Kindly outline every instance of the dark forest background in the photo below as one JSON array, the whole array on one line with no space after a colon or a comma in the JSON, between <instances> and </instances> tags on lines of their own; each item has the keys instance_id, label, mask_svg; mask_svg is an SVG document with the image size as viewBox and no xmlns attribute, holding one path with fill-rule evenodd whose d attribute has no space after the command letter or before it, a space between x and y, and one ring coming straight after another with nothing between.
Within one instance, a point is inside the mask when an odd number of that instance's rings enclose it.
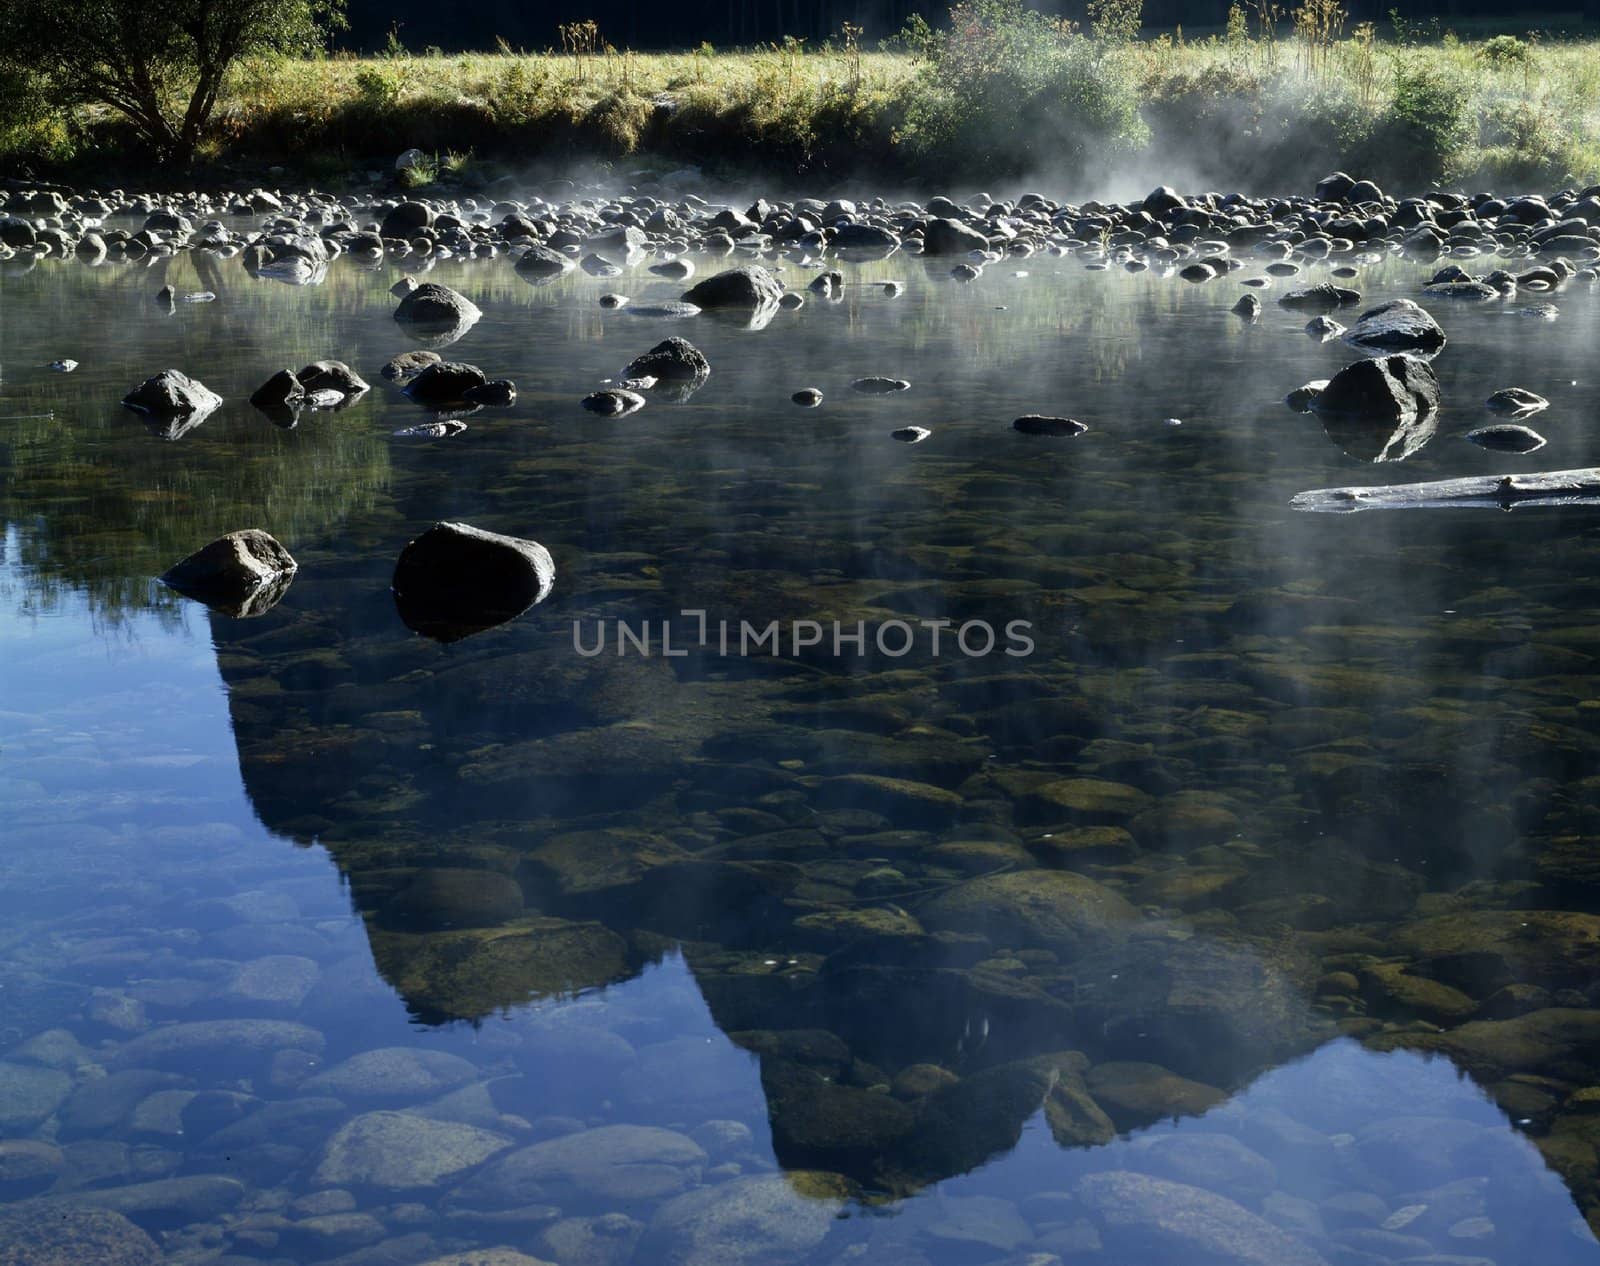
<instances>
[{"instance_id":1,"label":"dark forest background","mask_svg":"<svg viewBox=\"0 0 1600 1266\"><path fill-rule=\"evenodd\" d=\"M689 49L705 41L719 47L751 45L792 35L816 44L838 32L845 21L864 28L868 41L896 33L913 14L938 24L947 16L949 0L674 0L564 0L554 3L528 3L523 0L467 0L442 4L435 0L348 0L349 29L337 42L345 47L371 52L384 46L392 29L403 44L415 52L435 45L447 51L492 50L500 37L516 49L535 52L558 44L558 24L592 19L598 23L602 38L617 46L643 50ZM1392 9L1413 22L1438 17L1443 23L1470 28L1482 25L1514 32L1537 28L1559 32L1585 21L1600 21L1600 0L1570 0L1564 5L1532 6L1499 0L1346 0L1351 23L1368 20L1385 24ZM1144 0L1145 25L1157 29L1181 25L1198 32L1224 25L1230 0ZM1081 21L1085 18L1083 0L1043 0L1034 7Z\"/></svg>"}]
</instances>

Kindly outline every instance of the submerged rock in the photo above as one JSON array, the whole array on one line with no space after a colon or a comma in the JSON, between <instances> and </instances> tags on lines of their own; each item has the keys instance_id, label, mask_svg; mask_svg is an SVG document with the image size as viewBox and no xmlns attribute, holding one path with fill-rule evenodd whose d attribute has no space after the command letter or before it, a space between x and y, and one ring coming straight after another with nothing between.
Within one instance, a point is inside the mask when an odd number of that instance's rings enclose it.
<instances>
[{"instance_id":1,"label":"submerged rock","mask_svg":"<svg viewBox=\"0 0 1600 1266\"><path fill-rule=\"evenodd\" d=\"M822 1199L800 1193L795 1186L806 1177L803 1172L778 1175L745 1176L678 1196L659 1207L639 1248L644 1259L662 1266L799 1266L826 1238L844 1206L843 1199Z\"/></svg>"},{"instance_id":2,"label":"submerged rock","mask_svg":"<svg viewBox=\"0 0 1600 1266\"><path fill-rule=\"evenodd\" d=\"M917 426L906 426L890 432L890 437L898 441L911 444L919 443L928 438L933 433L929 429Z\"/></svg>"},{"instance_id":3,"label":"submerged rock","mask_svg":"<svg viewBox=\"0 0 1600 1266\"><path fill-rule=\"evenodd\" d=\"M434 1120L403 1112L377 1111L357 1116L340 1128L327 1143L312 1180L326 1186L374 1187L387 1191L413 1191L435 1189L511 1146L510 1138L462 1123Z\"/></svg>"},{"instance_id":4,"label":"submerged rock","mask_svg":"<svg viewBox=\"0 0 1600 1266\"><path fill-rule=\"evenodd\" d=\"M222 613L239 618L257 616L274 606L288 589L298 565L286 549L269 534L256 528L230 533L206 545L168 570L161 578L164 584Z\"/></svg>"},{"instance_id":5,"label":"submerged rock","mask_svg":"<svg viewBox=\"0 0 1600 1266\"><path fill-rule=\"evenodd\" d=\"M277 372L251 395L250 402L254 407L275 417L286 412L292 413L295 407L305 402L306 390L300 380L292 371L285 369Z\"/></svg>"},{"instance_id":6,"label":"submerged rock","mask_svg":"<svg viewBox=\"0 0 1600 1266\"><path fill-rule=\"evenodd\" d=\"M822 402L824 397L821 389L811 388L805 388L792 394L791 400L794 404L807 408L813 408L819 406Z\"/></svg>"},{"instance_id":7,"label":"submerged rock","mask_svg":"<svg viewBox=\"0 0 1600 1266\"><path fill-rule=\"evenodd\" d=\"M1068 960L1100 938L1115 937L1139 916L1132 906L1118 894L1089 878L1071 872L1029 870L971 880L937 896L920 909L921 920L929 930L985 934L997 945L1050 949Z\"/></svg>"},{"instance_id":8,"label":"submerged rock","mask_svg":"<svg viewBox=\"0 0 1600 1266\"><path fill-rule=\"evenodd\" d=\"M9 1266L157 1266L164 1256L149 1235L120 1213L105 1209L75 1207L57 1202L29 1202L0 1209L0 1261Z\"/></svg>"},{"instance_id":9,"label":"submerged rock","mask_svg":"<svg viewBox=\"0 0 1600 1266\"><path fill-rule=\"evenodd\" d=\"M1091 1175L1079 1181L1074 1192L1099 1227L1111 1255L1133 1259L1215 1263L1227 1262L1232 1266L1326 1266L1325 1259L1307 1245L1228 1198L1199 1188L1124 1170Z\"/></svg>"},{"instance_id":10,"label":"submerged rock","mask_svg":"<svg viewBox=\"0 0 1600 1266\"><path fill-rule=\"evenodd\" d=\"M440 641L455 641L507 621L547 598L555 578L555 564L548 550L537 542L497 534L459 523L441 522L410 542L399 555L392 582L396 604L407 627Z\"/></svg>"},{"instance_id":11,"label":"submerged rock","mask_svg":"<svg viewBox=\"0 0 1600 1266\"><path fill-rule=\"evenodd\" d=\"M453 1199L466 1207L504 1208L534 1200L602 1202L628 1204L674 1196L697 1184L708 1156L698 1143L674 1130L638 1125L609 1125L539 1142L501 1157L457 1190Z\"/></svg>"}]
</instances>

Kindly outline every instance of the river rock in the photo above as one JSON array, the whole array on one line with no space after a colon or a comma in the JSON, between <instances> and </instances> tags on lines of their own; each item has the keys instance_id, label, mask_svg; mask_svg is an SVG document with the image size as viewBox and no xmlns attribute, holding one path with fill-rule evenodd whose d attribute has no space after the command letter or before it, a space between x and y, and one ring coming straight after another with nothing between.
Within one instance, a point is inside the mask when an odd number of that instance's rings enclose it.
<instances>
[{"instance_id":1,"label":"river rock","mask_svg":"<svg viewBox=\"0 0 1600 1266\"><path fill-rule=\"evenodd\" d=\"M891 394L907 390L911 387L909 381L879 376L869 376L852 381L850 387L859 393L876 395Z\"/></svg>"},{"instance_id":2,"label":"river rock","mask_svg":"<svg viewBox=\"0 0 1600 1266\"><path fill-rule=\"evenodd\" d=\"M546 1140L498 1158L456 1191L455 1200L469 1207L500 1208L540 1201L609 1205L637 1203L671 1197L697 1184L708 1157L702 1148L683 1134L657 1127L633 1125L610 1125Z\"/></svg>"},{"instance_id":3,"label":"river rock","mask_svg":"<svg viewBox=\"0 0 1600 1266\"><path fill-rule=\"evenodd\" d=\"M1108 1253L1113 1257L1236 1266L1326 1266L1325 1259L1312 1248L1224 1196L1186 1185L1123 1170L1091 1175L1079 1181L1074 1192L1100 1228Z\"/></svg>"},{"instance_id":4,"label":"river rock","mask_svg":"<svg viewBox=\"0 0 1600 1266\"><path fill-rule=\"evenodd\" d=\"M270 413L282 410L290 410L304 402L306 391L299 378L290 370L285 369L277 372L251 395L250 402L254 407Z\"/></svg>"},{"instance_id":5,"label":"river rock","mask_svg":"<svg viewBox=\"0 0 1600 1266\"><path fill-rule=\"evenodd\" d=\"M1511 387L1498 390L1486 399L1486 406L1492 410L1517 416L1526 416L1543 410L1548 407L1549 401L1533 392L1521 387Z\"/></svg>"},{"instance_id":6,"label":"river rock","mask_svg":"<svg viewBox=\"0 0 1600 1266\"><path fill-rule=\"evenodd\" d=\"M1360 292L1347 288L1335 286L1330 283L1321 283L1313 286L1290 291L1279 297L1279 305L1293 310L1330 311L1339 307L1360 302Z\"/></svg>"},{"instance_id":7,"label":"river rock","mask_svg":"<svg viewBox=\"0 0 1600 1266\"><path fill-rule=\"evenodd\" d=\"M408 379L420 373L430 365L440 362L442 358L435 352L427 350L415 350L397 354L385 364L381 372L386 379L401 381Z\"/></svg>"},{"instance_id":8,"label":"river rock","mask_svg":"<svg viewBox=\"0 0 1600 1266\"><path fill-rule=\"evenodd\" d=\"M393 316L397 322L428 326L453 327L469 326L481 318L482 312L476 305L452 288L438 283L423 282L401 299Z\"/></svg>"},{"instance_id":9,"label":"river rock","mask_svg":"<svg viewBox=\"0 0 1600 1266\"><path fill-rule=\"evenodd\" d=\"M524 279L539 285L546 284L568 273L576 266L572 258L546 246L534 243L518 258L515 268L516 273Z\"/></svg>"},{"instance_id":10,"label":"river rock","mask_svg":"<svg viewBox=\"0 0 1600 1266\"><path fill-rule=\"evenodd\" d=\"M665 1203L652 1218L640 1247L641 1258L661 1266L798 1266L827 1236L843 1207L843 1200L815 1198L798 1193L794 1185L804 1174L743 1176L726 1183L686 1193Z\"/></svg>"},{"instance_id":11,"label":"river rock","mask_svg":"<svg viewBox=\"0 0 1600 1266\"><path fill-rule=\"evenodd\" d=\"M476 1066L459 1056L426 1048L390 1047L363 1052L308 1079L301 1087L304 1093L328 1095L352 1102L413 1101L436 1096L472 1080L479 1074Z\"/></svg>"},{"instance_id":12,"label":"river rock","mask_svg":"<svg viewBox=\"0 0 1600 1266\"><path fill-rule=\"evenodd\" d=\"M41 1202L33 1202L0 1209L0 1266L158 1266L164 1257L149 1235L124 1216L114 1211Z\"/></svg>"},{"instance_id":13,"label":"river rock","mask_svg":"<svg viewBox=\"0 0 1600 1266\"><path fill-rule=\"evenodd\" d=\"M1087 425L1075 419L1037 415L1025 415L1015 419L1012 425L1014 430L1026 435L1052 437L1074 437L1087 431Z\"/></svg>"},{"instance_id":14,"label":"river rock","mask_svg":"<svg viewBox=\"0 0 1600 1266\"><path fill-rule=\"evenodd\" d=\"M1386 422L1402 422L1434 413L1440 405L1439 381L1433 369L1424 361L1403 354L1355 362L1338 372L1325 389L1310 402L1312 410L1321 414L1340 415Z\"/></svg>"},{"instance_id":15,"label":"river rock","mask_svg":"<svg viewBox=\"0 0 1600 1266\"><path fill-rule=\"evenodd\" d=\"M0 1064L0 1131L11 1135L27 1132L52 1114L72 1089L72 1078L63 1071L6 1062Z\"/></svg>"},{"instance_id":16,"label":"river rock","mask_svg":"<svg viewBox=\"0 0 1600 1266\"><path fill-rule=\"evenodd\" d=\"M681 296L681 301L703 309L731 308L752 309L776 307L783 294L783 287L764 267L752 265L724 271L702 281Z\"/></svg>"},{"instance_id":17,"label":"river rock","mask_svg":"<svg viewBox=\"0 0 1600 1266\"><path fill-rule=\"evenodd\" d=\"M440 522L407 544L398 558L392 582L396 603L409 628L447 642L510 620L548 596L555 578L555 564L548 550L537 542L494 533L460 523Z\"/></svg>"},{"instance_id":18,"label":"river rock","mask_svg":"<svg viewBox=\"0 0 1600 1266\"><path fill-rule=\"evenodd\" d=\"M391 1191L434 1189L512 1145L509 1138L473 1126L397 1112L379 1111L363 1114L346 1123L329 1141L312 1179L321 1185L375 1187Z\"/></svg>"},{"instance_id":19,"label":"river rock","mask_svg":"<svg viewBox=\"0 0 1600 1266\"><path fill-rule=\"evenodd\" d=\"M1464 438L1484 448L1500 452L1529 453L1545 446L1546 440L1542 435L1528 427L1512 424L1498 424L1480 428L1467 432Z\"/></svg>"},{"instance_id":20,"label":"river rock","mask_svg":"<svg viewBox=\"0 0 1600 1266\"><path fill-rule=\"evenodd\" d=\"M198 381L175 369L167 369L149 378L122 399L123 406L156 418L166 418L207 415L222 404L222 398Z\"/></svg>"},{"instance_id":21,"label":"river rock","mask_svg":"<svg viewBox=\"0 0 1600 1266\"><path fill-rule=\"evenodd\" d=\"M336 360L323 360L307 365L299 371L296 377L306 392L325 390L335 391L346 397L357 396L369 390L369 385L344 362Z\"/></svg>"},{"instance_id":22,"label":"river rock","mask_svg":"<svg viewBox=\"0 0 1600 1266\"><path fill-rule=\"evenodd\" d=\"M248 529L226 534L198 550L165 572L160 579L169 587L226 614L238 617L259 615L276 603L287 589L297 570L297 562L270 534L258 529Z\"/></svg>"},{"instance_id":23,"label":"river rock","mask_svg":"<svg viewBox=\"0 0 1600 1266\"><path fill-rule=\"evenodd\" d=\"M937 217L929 220L924 230L923 254L936 256L965 255L975 251L988 251L989 239L983 234L961 222L950 218Z\"/></svg>"},{"instance_id":24,"label":"river rock","mask_svg":"<svg viewBox=\"0 0 1600 1266\"><path fill-rule=\"evenodd\" d=\"M604 417L626 417L643 408L646 402L643 396L633 391L622 389L609 389L591 393L580 402L583 408Z\"/></svg>"},{"instance_id":25,"label":"river rock","mask_svg":"<svg viewBox=\"0 0 1600 1266\"><path fill-rule=\"evenodd\" d=\"M326 1043L321 1033L303 1024L280 1020L242 1019L177 1023L153 1030L123 1044L111 1059L113 1068L171 1067L187 1071L202 1066L211 1071L252 1064L280 1050L291 1049L320 1053Z\"/></svg>"},{"instance_id":26,"label":"river rock","mask_svg":"<svg viewBox=\"0 0 1600 1266\"><path fill-rule=\"evenodd\" d=\"M690 341L674 336L664 340L631 361L623 371L625 378L638 378L652 377L662 382L702 382L710 375L710 366L705 356Z\"/></svg>"},{"instance_id":27,"label":"river rock","mask_svg":"<svg viewBox=\"0 0 1600 1266\"><path fill-rule=\"evenodd\" d=\"M919 915L928 930L985 934L998 947L1050 949L1065 958L1073 957L1093 941L1117 935L1138 918L1137 912L1120 895L1092 880L1072 872L1029 870L974 879L950 889L923 906Z\"/></svg>"},{"instance_id":28,"label":"river rock","mask_svg":"<svg viewBox=\"0 0 1600 1266\"><path fill-rule=\"evenodd\" d=\"M213 1174L200 1174L75 1193L64 1199L70 1205L108 1210L119 1214L148 1229L165 1229L213 1218L236 1206L245 1197L245 1186L235 1178Z\"/></svg>"},{"instance_id":29,"label":"river rock","mask_svg":"<svg viewBox=\"0 0 1600 1266\"><path fill-rule=\"evenodd\" d=\"M434 407L441 407L467 402L467 392L484 385L487 380L481 368L465 363L436 360L421 369L402 389L409 398L418 403Z\"/></svg>"},{"instance_id":30,"label":"river rock","mask_svg":"<svg viewBox=\"0 0 1600 1266\"><path fill-rule=\"evenodd\" d=\"M463 395L464 401L470 404L485 405L495 407L507 407L515 403L517 396L515 383L508 379L490 379L480 384L468 387Z\"/></svg>"},{"instance_id":31,"label":"river rock","mask_svg":"<svg viewBox=\"0 0 1600 1266\"><path fill-rule=\"evenodd\" d=\"M1447 337L1430 314L1410 299L1394 300L1363 312L1355 324L1343 335L1346 342L1359 347L1378 351L1432 353L1442 349Z\"/></svg>"},{"instance_id":32,"label":"river rock","mask_svg":"<svg viewBox=\"0 0 1600 1266\"><path fill-rule=\"evenodd\" d=\"M821 389L811 388L804 388L792 394L791 401L798 406L806 408L813 408L819 406L822 402L824 397Z\"/></svg>"},{"instance_id":33,"label":"river rock","mask_svg":"<svg viewBox=\"0 0 1600 1266\"><path fill-rule=\"evenodd\" d=\"M917 426L907 426L890 431L890 437L901 442L911 444L919 443L928 438L932 433L929 429Z\"/></svg>"}]
</instances>

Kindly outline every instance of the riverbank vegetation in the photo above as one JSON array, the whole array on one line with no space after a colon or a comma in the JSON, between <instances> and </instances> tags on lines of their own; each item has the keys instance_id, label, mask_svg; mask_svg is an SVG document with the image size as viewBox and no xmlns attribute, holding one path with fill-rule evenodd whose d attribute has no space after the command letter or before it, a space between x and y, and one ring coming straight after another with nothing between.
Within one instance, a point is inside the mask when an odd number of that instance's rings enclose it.
<instances>
[{"instance_id":1,"label":"riverbank vegetation","mask_svg":"<svg viewBox=\"0 0 1600 1266\"><path fill-rule=\"evenodd\" d=\"M1463 40L1436 25L1350 23L1338 0L1236 4L1224 30L1204 35L1140 32L1138 0L1099 0L1082 26L1046 17L1013 0L960 0L939 29L914 20L899 36L869 48L851 25L820 46L792 39L755 50L643 54L615 48L592 22L564 26L549 50L449 56L392 45L377 57L253 55L231 66L197 146L201 162L334 186L373 180L474 185L539 164L597 157L633 170L651 161L790 174L815 182L867 174L912 184L1054 178L1104 188L1122 178L1267 191L1298 188L1335 167L1360 172L1401 191L1441 182L1498 188L1591 183L1600 179L1600 41L1535 33ZM127 120L101 104L60 109L34 77L14 66L0 88L0 165L42 173L128 169L142 142ZM396 176L394 155L413 146L431 157Z\"/></svg>"}]
</instances>

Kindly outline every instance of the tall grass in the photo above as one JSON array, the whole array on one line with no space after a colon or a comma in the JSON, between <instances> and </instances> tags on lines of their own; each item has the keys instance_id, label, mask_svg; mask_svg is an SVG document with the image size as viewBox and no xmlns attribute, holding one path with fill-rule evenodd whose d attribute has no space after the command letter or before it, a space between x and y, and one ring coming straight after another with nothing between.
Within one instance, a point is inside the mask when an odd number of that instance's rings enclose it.
<instances>
[{"instance_id":1,"label":"tall grass","mask_svg":"<svg viewBox=\"0 0 1600 1266\"><path fill-rule=\"evenodd\" d=\"M1404 193L1441 181L1485 186L1586 184L1600 180L1600 43L1511 37L1462 42L1443 32L1349 24L1337 0L1243 0L1220 35L1188 40L1181 31L1138 39L1138 0L1096 0L1087 30L1042 17L1017 0L960 0L946 29L915 23L879 50L865 50L854 27L819 47L793 39L755 49L642 55L615 49L591 23L561 28L561 49L460 55L414 54L394 42L383 56L251 61L234 68L203 155L212 162L272 165L331 184L387 173L400 149L476 155L473 165L437 164L429 175L461 182L542 160L655 158L827 179L864 174L911 183L998 179L1044 173L1069 180L1130 165L1184 182L1267 191L1297 188L1339 166ZM0 169L95 170L104 162L137 158L129 133L104 113L41 114L27 84L0 84Z\"/></svg>"}]
</instances>

